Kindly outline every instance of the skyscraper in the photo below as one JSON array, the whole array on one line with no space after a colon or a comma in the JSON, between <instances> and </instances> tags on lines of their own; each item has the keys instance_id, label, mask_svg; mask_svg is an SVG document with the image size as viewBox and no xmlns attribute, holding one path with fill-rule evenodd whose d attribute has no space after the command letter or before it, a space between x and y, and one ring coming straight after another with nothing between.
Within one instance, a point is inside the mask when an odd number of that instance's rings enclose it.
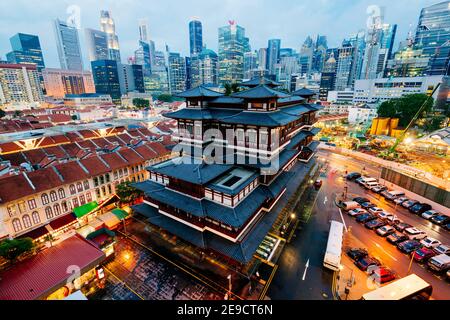
<instances>
[{"instance_id":1,"label":"skyscraper","mask_svg":"<svg viewBox=\"0 0 450 320\"><path fill-rule=\"evenodd\" d=\"M144 77L149 77L152 72L152 66L155 60L155 44L150 38L148 23L147 19L139 19L139 37L138 48L135 52L135 60L136 64L142 65L143 69Z\"/></svg>"},{"instance_id":2,"label":"skyscraper","mask_svg":"<svg viewBox=\"0 0 450 320\"><path fill-rule=\"evenodd\" d=\"M204 48L201 53L192 57L190 62L191 64L190 73L191 71L191 87L197 87L201 85L214 86L218 86L218 55L213 51L209 49Z\"/></svg>"},{"instance_id":3,"label":"skyscraper","mask_svg":"<svg viewBox=\"0 0 450 320\"><path fill-rule=\"evenodd\" d=\"M147 19L140 19L139 22L139 37L140 41L147 42L149 42L150 38L149 34L148 21Z\"/></svg>"},{"instance_id":4,"label":"skyscraper","mask_svg":"<svg viewBox=\"0 0 450 320\"><path fill-rule=\"evenodd\" d=\"M247 52L245 53L244 54L244 79L249 79L249 80L253 78L254 71L257 70L258 66L258 57L257 52Z\"/></svg>"},{"instance_id":5,"label":"skyscraper","mask_svg":"<svg viewBox=\"0 0 450 320\"><path fill-rule=\"evenodd\" d=\"M245 29L237 24L235 21L229 21L229 25L219 28L219 82L222 86L226 83L237 83L242 81L243 77L244 52L249 48L249 40L245 36Z\"/></svg>"},{"instance_id":6,"label":"skyscraper","mask_svg":"<svg viewBox=\"0 0 450 320\"><path fill-rule=\"evenodd\" d=\"M119 44L118 37L115 32L115 23L113 19L110 11L102 10L100 20L101 30L106 33L108 37L108 41L109 59L119 62L121 61L120 54L120 49Z\"/></svg>"},{"instance_id":7,"label":"skyscraper","mask_svg":"<svg viewBox=\"0 0 450 320\"><path fill-rule=\"evenodd\" d=\"M423 49L423 54L430 56L429 69L426 73L430 75L439 75L448 74L449 70L450 50L449 46L450 36L450 1L447 1L422 9L419 20L415 37L415 45Z\"/></svg>"},{"instance_id":8,"label":"skyscraper","mask_svg":"<svg viewBox=\"0 0 450 320\"><path fill-rule=\"evenodd\" d=\"M45 67L45 65L40 44L39 37L34 35L19 33L10 38L10 40L12 51L7 54L7 58L8 62L12 63L23 64L33 64L37 65L37 70L40 71Z\"/></svg>"},{"instance_id":9,"label":"skyscraper","mask_svg":"<svg viewBox=\"0 0 450 320\"><path fill-rule=\"evenodd\" d=\"M120 86L118 65L117 61L113 60L99 60L95 61L92 61L91 64L95 87L98 94L109 94L114 102L120 102L121 94L121 90Z\"/></svg>"},{"instance_id":10,"label":"skyscraper","mask_svg":"<svg viewBox=\"0 0 450 320\"><path fill-rule=\"evenodd\" d=\"M168 64L170 84L170 94L178 93L182 92L186 90L186 62L185 58L178 53L174 53L170 52L168 58Z\"/></svg>"},{"instance_id":11,"label":"skyscraper","mask_svg":"<svg viewBox=\"0 0 450 320\"><path fill-rule=\"evenodd\" d=\"M68 70L76 70L80 71L83 70L83 66L81 50L79 40L78 31L75 27L68 24L58 19L54 20L54 29L56 40L59 59L60 61L61 69Z\"/></svg>"},{"instance_id":12,"label":"skyscraper","mask_svg":"<svg viewBox=\"0 0 450 320\"><path fill-rule=\"evenodd\" d=\"M85 29L85 35L89 61L103 60L107 60L109 58L108 41L108 35L104 32L99 30L89 29Z\"/></svg>"},{"instance_id":13,"label":"skyscraper","mask_svg":"<svg viewBox=\"0 0 450 320\"><path fill-rule=\"evenodd\" d=\"M258 68L260 71L267 70L267 48L262 48L258 50Z\"/></svg>"},{"instance_id":14,"label":"skyscraper","mask_svg":"<svg viewBox=\"0 0 450 320\"><path fill-rule=\"evenodd\" d=\"M144 87L143 71L141 65L133 64L118 64L118 75L120 86L120 90L121 94L126 94L129 92L138 92L143 93L145 92Z\"/></svg>"},{"instance_id":15,"label":"skyscraper","mask_svg":"<svg viewBox=\"0 0 450 320\"><path fill-rule=\"evenodd\" d=\"M328 91L334 91L335 85L337 62L335 55L337 55L338 49L328 49L327 52L327 59L324 65L321 76L320 86L319 97L321 101L326 101L328 97Z\"/></svg>"},{"instance_id":16,"label":"skyscraper","mask_svg":"<svg viewBox=\"0 0 450 320\"><path fill-rule=\"evenodd\" d=\"M268 41L267 58L267 68L269 72L270 75L275 75L276 73L276 63L277 65L280 59L280 54L281 40L279 39L271 39Z\"/></svg>"},{"instance_id":17,"label":"skyscraper","mask_svg":"<svg viewBox=\"0 0 450 320\"><path fill-rule=\"evenodd\" d=\"M335 86L335 90L339 91L343 91L348 88L352 87L354 83L355 70L357 66L357 49L348 41L344 41L342 45L338 50L338 59L337 64Z\"/></svg>"},{"instance_id":18,"label":"skyscraper","mask_svg":"<svg viewBox=\"0 0 450 320\"><path fill-rule=\"evenodd\" d=\"M25 65L6 63L0 63L0 105L11 103L30 103L42 101L44 100L44 98L40 83L40 77L36 65Z\"/></svg>"},{"instance_id":19,"label":"skyscraper","mask_svg":"<svg viewBox=\"0 0 450 320\"><path fill-rule=\"evenodd\" d=\"M64 98L66 94L74 94L95 93L95 87L92 75L92 73L87 71L67 70L45 68L42 72L47 96L51 96L55 98Z\"/></svg>"},{"instance_id":20,"label":"skyscraper","mask_svg":"<svg viewBox=\"0 0 450 320\"><path fill-rule=\"evenodd\" d=\"M189 23L190 46L190 52L191 56L192 56L201 52L203 48L202 24L199 20L198 18L193 18Z\"/></svg>"}]
</instances>

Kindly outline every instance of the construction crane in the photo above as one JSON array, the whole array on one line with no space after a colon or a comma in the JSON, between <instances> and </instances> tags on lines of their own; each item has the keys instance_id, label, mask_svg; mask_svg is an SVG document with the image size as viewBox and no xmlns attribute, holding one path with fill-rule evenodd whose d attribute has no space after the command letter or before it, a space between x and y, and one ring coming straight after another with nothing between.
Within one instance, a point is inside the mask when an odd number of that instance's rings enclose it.
<instances>
[{"instance_id":1,"label":"construction crane","mask_svg":"<svg viewBox=\"0 0 450 320\"><path fill-rule=\"evenodd\" d=\"M426 107L430 99L432 99L432 98L439 88L441 84L439 82L432 92L427 98L419 109L406 128L402 133L396 140L396 141L392 147L390 148L389 153L391 154L395 153L396 150L399 144L402 143L406 135L409 130L414 124L422 113Z\"/></svg>"}]
</instances>

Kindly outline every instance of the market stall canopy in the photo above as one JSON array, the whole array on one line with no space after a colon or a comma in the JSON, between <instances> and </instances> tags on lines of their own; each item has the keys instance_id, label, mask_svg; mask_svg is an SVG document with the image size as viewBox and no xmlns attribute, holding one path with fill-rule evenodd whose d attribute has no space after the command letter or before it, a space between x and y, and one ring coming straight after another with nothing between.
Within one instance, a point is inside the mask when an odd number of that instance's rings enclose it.
<instances>
[{"instance_id":1,"label":"market stall canopy","mask_svg":"<svg viewBox=\"0 0 450 320\"><path fill-rule=\"evenodd\" d=\"M129 214L124 210L117 208L115 209L113 209L112 212L119 220L123 220L127 218Z\"/></svg>"},{"instance_id":2,"label":"market stall canopy","mask_svg":"<svg viewBox=\"0 0 450 320\"><path fill-rule=\"evenodd\" d=\"M98 203L95 201L93 202L91 202L76 208L74 208L73 212L78 219L81 218L87 214L88 214L94 210L98 207Z\"/></svg>"}]
</instances>

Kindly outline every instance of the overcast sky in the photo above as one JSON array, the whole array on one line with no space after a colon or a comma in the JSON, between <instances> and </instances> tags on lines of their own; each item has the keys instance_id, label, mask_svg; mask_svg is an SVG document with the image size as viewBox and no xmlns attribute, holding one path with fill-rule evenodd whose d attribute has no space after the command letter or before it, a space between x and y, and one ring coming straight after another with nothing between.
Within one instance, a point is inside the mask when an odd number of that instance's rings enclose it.
<instances>
[{"instance_id":1,"label":"overcast sky","mask_svg":"<svg viewBox=\"0 0 450 320\"><path fill-rule=\"evenodd\" d=\"M122 61L132 55L137 46L138 36L138 19L145 18L149 20L150 36L156 43L157 48L162 50L167 42L172 52L179 52L186 56L189 52L188 24L192 16L199 17L203 24L203 38L208 47L217 51L218 41L218 28L227 24L227 20L236 20L238 24L245 28L253 50L266 47L268 38L282 38L282 47L291 47L298 50L307 36L326 35L330 46L338 46L344 37L366 28L368 16L367 10L369 6L376 5L385 8L385 22L398 24L397 42L405 38L411 25L415 28L422 8L442 1L434 0L96 0L0 0L0 58L5 58L6 53L11 50L9 40L11 36L19 32L39 35L47 67L59 67L59 63L52 24L52 19L59 18L65 21L69 16L67 9L75 5L80 8L80 22L83 32L79 32L85 62L87 57L84 38L84 28L99 29L100 9L111 9L115 23L121 49Z\"/></svg>"}]
</instances>

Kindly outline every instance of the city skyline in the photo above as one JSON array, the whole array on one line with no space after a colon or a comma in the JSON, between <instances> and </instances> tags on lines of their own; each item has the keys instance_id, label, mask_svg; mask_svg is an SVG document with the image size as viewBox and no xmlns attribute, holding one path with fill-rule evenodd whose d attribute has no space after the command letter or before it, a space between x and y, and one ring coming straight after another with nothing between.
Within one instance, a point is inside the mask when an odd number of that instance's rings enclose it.
<instances>
[{"instance_id":1,"label":"city skyline","mask_svg":"<svg viewBox=\"0 0 450 320\"><path fill-rule=\"evenodd\" d=\"M44 1L38 9L26 5L29 1L20 1L15 3L16 10L0 10L0 12L8 12L8 16L0 16L7 27L0 29L0 59L5 59L6 53L10 51L9 38L18 32L34 34L39 36L45 61L48 67L58 67L59 61L54 35L47 31L54 19L66 20L72 16L65 11L75 4L80 8L80 40L84 64L89 66L84 29L88 28L100 30L99 19L101 10L110 10L115 21L117 34L120 40L120 48L123 62L137 50L139 37L139 19L149 19L149 37L156 42L157 49L162 50L167 43L173 51L185 56L189 56L189 21L195 16L203 23L203 43L210 49L218 52L218 28L226 25L228 20L236 20L238 24L245 28L253 51L267 46L267 40L275 38L281 39L281 48L289 47L299 50L305 38L309 35L314 38L318 33L327 36L330 48L337 46L350 34L362 29L367 29L366 22L368 15L365 10L373 3L363 0L353 3L351 9L331 1L323 0L313 4L309 1L285 1L283 6L277 6L270 2L253 0L243 3L232 0L221 2L222 14L213 16L209 14L211 6L218 4L209 2L199 6L196 1L189 2L189 8L177 0L155 6L140 6L141 0L131 0L118 3L105 1L93 7L84 1L70 2L64 1L57 4ZM414 30L419 18L421 8L438 3L437 1L425 0L415 1L413 5L407 1L398 1L392 3L382 0L376 4L385 7L385 22L399 25L394 49L398 47L398 42L404 40L410 29ZM30 26L26 17L30 14L40 15L39 22ZM305 19L298 29L294 26L298 23L297 15ZM175 19L167 19L163 12L174 15ZM250 9L256 12L248 17L244 14ZM274 16L273 22L267 19L268 11ZM401 15L394 15L400 8L405 12ZM283 21L286 27L279 26L278 21ZM342 23L348 21L350 15L353 19L351 23ZM13 12L20 13L19 17ZM255 10L257 4L261 5Z\"/></svg>"}]
</instances>

